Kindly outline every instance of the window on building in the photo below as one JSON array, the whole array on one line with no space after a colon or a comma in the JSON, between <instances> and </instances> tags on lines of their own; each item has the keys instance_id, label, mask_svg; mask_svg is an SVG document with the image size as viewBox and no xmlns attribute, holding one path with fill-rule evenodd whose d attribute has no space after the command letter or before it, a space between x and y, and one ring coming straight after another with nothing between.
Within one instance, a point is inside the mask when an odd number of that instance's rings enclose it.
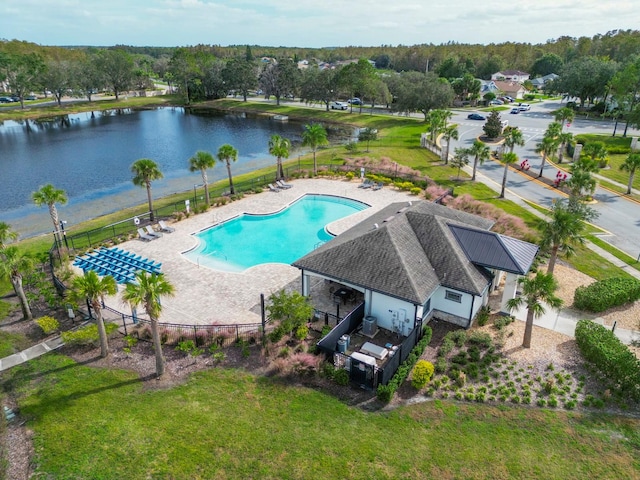
<instances>
[{"instance_id":1,"label":"window on building","mask_svg":"<svg viewBox=\"0 0 640 480\"><path fill-rule=\"evenodd\" d=\"M448 300L453 301L457 303L461 303L462 298L462 294L455 292L447 290L446 289L445 298Z\"/></svg>"}]
</instances>

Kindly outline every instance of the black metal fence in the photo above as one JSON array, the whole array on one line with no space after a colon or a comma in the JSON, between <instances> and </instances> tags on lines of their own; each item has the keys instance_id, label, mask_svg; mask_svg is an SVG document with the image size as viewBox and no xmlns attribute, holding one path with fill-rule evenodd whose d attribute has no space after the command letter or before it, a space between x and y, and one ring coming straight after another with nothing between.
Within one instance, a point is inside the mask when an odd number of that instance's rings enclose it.
<instances>
[{"instance_id":1,"label":"black metal fence","mask_svg":"<svg viewBox=\"0 0 640 480\"><path fill-rule=\"evenodd\" d=\"M205 348L215 345L219 347L225 347L242 341L252 344L264 341L265 337L274 327L265 321L264 323L212 325L188 325L158 322L158 326L162 344L176 346L181 342L191 340L198 348ZM104 309L120 317L123 335L133 336L144 341L151 341L151 320L127 315L105 305Z\"/></svg>"}]
</instances>

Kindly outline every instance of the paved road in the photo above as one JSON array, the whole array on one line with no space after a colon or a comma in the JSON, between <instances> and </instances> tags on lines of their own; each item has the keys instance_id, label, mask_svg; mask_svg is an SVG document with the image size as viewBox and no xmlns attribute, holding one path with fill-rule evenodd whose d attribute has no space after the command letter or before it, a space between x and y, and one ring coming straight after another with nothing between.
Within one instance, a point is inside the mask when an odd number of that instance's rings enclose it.
<instances>
[{"instance_id":1,"label":"paved road","mask_svg":"<svg viewBox=\"0 0 640 480\"><path fill-rule=\"evenodd\" d=\"M598 202L592 206L600 215L594 223L608 232L601 238L636 258L640 252L640 207L637 203L603 188L597 188L594 197ZM531 111L512 116L507 110L501 117L509 121L509 126L517 126L523 131L526 144L522 147L516 147L515 151L521 159L528 159L531 166L531 171L537 172L541 165L541 156L535 152L535 147L542 137L548 125L553 119L550 113L561 106L558 101L532 105ZM565 197L560 192L518 172L510 171L506 187L517 195L544 206L550 206L553 200ZM452 147L459 146L469 147L477 136L481 135L484 122L466 119L468 112L460 112L455 114L452 121L459 124L459 140L452 142ZM573 133L602 133L611 134L613 130L613 122L598 120L579 119L573 122L567 130ZM487 162L478 168L495 187L501 184L504 167L497 162ZM544 177L554 179L558 170L554 165L547 165L544 170ZM630 129L627 135L640 136L639 130Z\"/></svg>"}]
</instances>

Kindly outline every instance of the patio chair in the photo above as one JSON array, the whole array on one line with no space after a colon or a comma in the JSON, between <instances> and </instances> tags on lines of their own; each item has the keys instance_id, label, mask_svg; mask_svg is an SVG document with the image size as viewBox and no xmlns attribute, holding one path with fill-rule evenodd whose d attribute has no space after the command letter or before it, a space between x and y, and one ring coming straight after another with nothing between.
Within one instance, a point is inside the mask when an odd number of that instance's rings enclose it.
<instances>
[{"instance_id":1,"label":"patio chair","mask_svg":"<svg viewBox=\"0 0 640 480\"><path fill-rule=\"evenodd\" d=\"M175 228L171 227L170 227L162 220L161 219L158 223L159 227L160 227L160 231L168 233L171 233L175 231Z\"/></svg>"},{"instance_id":2,"label":"patio chair","mask_svg":"<svg viewBox=\"0 0 640 480\"><path fill-rule=\"evenodd\" d=\"M374 184L370 179L366 179L357 187L360 188L367 189L372 187Z\"/></svg>"},{"instance_id":3,"label":"patio chair","mask_svg":"<svg viewBox=\"0 0 640 480\"><path fill-rule=\"evenodd\" d=\"M156 232L151 225L147 225L145 228L148 235L149 235L156 238L160 238L162 235L162 233Z\"/></svg>"},{"instance_id":4,"label":"patio chair","mask_svg":"<svg viewBox=\"0 0 640 480\"><path fill-rule=\"evenodd\" d=\"M268 187L270 191L278 193L280 192L280 189L272 184L268 184Z\"/></svg>"},{"instance_id":5,"label":"patio chair","mask_svg":"<svg viewBox=\"0 0 640 480\"><path fill-rule=\"evenodd\" d=\"M292 187L293 185L285 183L283 180L278 180L277 179L276 184L279 188L286 189L288 189Z\"/></svg>"},{"instance_id":6,"label":"patio chair","mask_svg":"<svg viewBox=\"0 0 640 480\"><path fill-rule=\"evenodd\" d=\"M383 188L384 184L382 182L378 182L377 184L372 187L372 190L379 190Z\"/></svg>"},{"instance_id":7,"label":"patio chair","mask_svg":"<svg viewBox=\"0 0 640 480\"><path fill-rule=\"evenodd\" d=\"M144 241L150 241L155 239L159 237L152 236L146 233L145 232L142 228L138 228L137 231L138 234L140 239Z\"/></svg>"}]
</instances>

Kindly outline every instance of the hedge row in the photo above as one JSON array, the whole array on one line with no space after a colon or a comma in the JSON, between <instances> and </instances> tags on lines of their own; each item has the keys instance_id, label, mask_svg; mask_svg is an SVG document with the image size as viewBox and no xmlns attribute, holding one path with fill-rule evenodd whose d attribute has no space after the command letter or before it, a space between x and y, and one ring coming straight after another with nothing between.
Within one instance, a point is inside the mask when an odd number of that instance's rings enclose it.
<instances>
[{"instance_id":1,"label":"hedge row","mask_svg":"<svg viewBox=\"0 0 640 480\"><path fill-rule=\"evenodd\" d=\"M605 376L616 384L619 391L635 400L640 400L640 362L632 352L607 328L590 320L580 320L577 324L575 332L575 338L582 354L586 360L594 364Z\"/></svg>"},{"instance_id":2,"label":"hedge row","mask_svg":"<svg viewBox=\"0 0 640 480\"><path fill-rule=\"evenodd\" d=\"M617 277L595 282L587 286L579 287L575 290L574 297L574 305L577 309L596 313L640 299L640 281L634 278L621 278Z\"/></svg>"},{"instance_id":3,"label":"hedge row","mask_svg":"<svg viewBox=\"0 0 640 480\"><path fill-rule=\"evenodd\" d=\"M377 398L384 403L388 403L402 383L406 380L411 370L422 354L431 340L432 336L432 330L429 326L425 326L423 330L423 337L415 346L405 361L400 366L387 385L379 385L377 389Z\"/></svg>"}]
</instances>

